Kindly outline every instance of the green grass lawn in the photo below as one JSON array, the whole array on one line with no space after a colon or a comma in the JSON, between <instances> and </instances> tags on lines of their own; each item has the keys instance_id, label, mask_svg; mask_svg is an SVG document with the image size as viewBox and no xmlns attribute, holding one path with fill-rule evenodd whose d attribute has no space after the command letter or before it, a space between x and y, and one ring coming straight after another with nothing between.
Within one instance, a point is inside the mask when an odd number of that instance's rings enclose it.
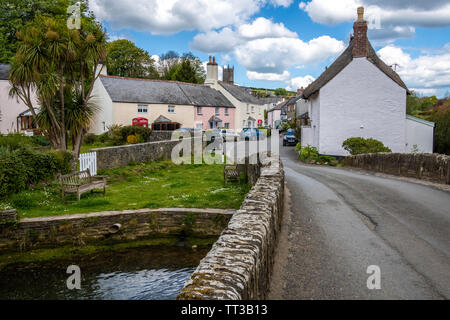
<instances>
[{"instance_id":1,"label":"green grass lawn","mask_svg":"<svg viewBox=\"0 0 450 320\"><path fill-rule=\"evenodd\" d=\"M169 161L162 161L102 171L98 174L109 176L106 197L100 192L82 194L81 202L77 202L75 196L68 196L65 204L62 203L59 184L55 184L47 186L40 185L20 193L0 202L0 209L14 208L18 210L19 216L23 218L28 217L50 216L68 214L97 212L115 210L150 208L177 207L204 208L238 209L250 188L249 184L233 185L225 185L223 178L223 165L182 165L178 166Z\"/></svg>"}]
</instances>

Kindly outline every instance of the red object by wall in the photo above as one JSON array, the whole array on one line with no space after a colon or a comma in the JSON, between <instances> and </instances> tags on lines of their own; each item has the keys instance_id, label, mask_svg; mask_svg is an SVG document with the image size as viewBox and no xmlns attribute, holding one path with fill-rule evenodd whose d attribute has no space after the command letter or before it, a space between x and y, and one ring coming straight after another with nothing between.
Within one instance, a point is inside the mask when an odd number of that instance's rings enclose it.
<instances>
[{"instance_id":1,"label":"red object by wall","mask_svg":"<svg viewBox=\"0 0 450 320\"><path fill-rule=\"evenodd\" d=\"M139 126L148 128L148 119L141 117L137 117L139 118L134 118L132 121L132 126Z\"/></svg>"}]
</instances>

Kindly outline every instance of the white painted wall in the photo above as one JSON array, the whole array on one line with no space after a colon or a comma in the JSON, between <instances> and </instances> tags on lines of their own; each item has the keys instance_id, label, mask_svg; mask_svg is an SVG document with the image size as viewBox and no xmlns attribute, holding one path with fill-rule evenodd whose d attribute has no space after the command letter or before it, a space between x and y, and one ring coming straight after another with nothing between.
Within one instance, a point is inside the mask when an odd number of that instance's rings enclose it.
<instances>
[{"instance_id":1,"label":"white painted wall","mask_svg":"<svg viewBox=\"0 0 450 320\"><path fill-rule=\"evenodd\" d=\"M19 99L10 97L9 92L11 88L10 84L8 80L0 80L0 112L1 116L0 125L0 134L6 134L18 131L17 130L17 118L19 114L30 109ZM36 102L35 107L39 107L36 100L36 96L34 98Z\"/></svg>"},{"instance_id":2,"label":"white painted wall","mask_svg":"<svg viewBox=\"0 0 450 320\"><path fill-rule=\"evenodd\" d=\"M318 119L320 125L319 140L319 153L324 154L343 156L349 154L342 148L342 144L347 138L354 137L374 138L381 141L394 152L404 153L406 149L406 90L398 85L364 57L356 58L320 90L320 94L318 98L320 111ZM315 110L315 99L313 99L313 114Z\"/></svg>"},{"instance_id":3,"label":"white painted wall","mask_svg":"<svg viewBox=\"0 0 450 320\"><path fill-rule=\"evenodd\" d=\"M301 131L301 146L304 147L309 146L313 146L314 142L314 135L313 128L309 126L302 126Z\"/></svg>"},{"instance_id":4,"label":"white painted wall","mask_svg":"<svg viewBox=\"0 0 450 320\"><path fill-rule=\"evenodd\" d=\"M281 120L281 110L273 110L270 112L268 112L268 125L272 127L270 128L275 128L275 123L277 120Z\"/></svg>"},{"instance_id":5,"label":"white painted wall","mask_svg":"<svg viewBox=\"0 0 450 320\"><path fill-rule=\"evenodd\" d=\"M435 123L431 122L407 115L406 122L406 152L411 153L416 145L419 153L433 153L433 149L434 129Z\"/></svg>"},{"instance_id":6,"label":"white painted wall","mask_svg":"<svg viewBox=\"0 0 450 320\"><path fill-rule=\"evenodd\" d=\"M114 123L114 114L113 103L109 95L103 85L100 79L97 79L94 85L90 102L96 105L99 109L96 114L91 124L89 132L96 134L101 134L107 131L107 127Z\"/></svg>"},{"instance_id":7,"label":"white painted wall","mask_svg":"<svg viewBox=\"0 0 450 320\"><path fill-rule=\"evenodd\" d=\"M309 103L307 100L303 99L299 99L296 103L296 111L297 117L302 115L303 114L307 112L309 112Z\"/></svg>"}]
</instances>

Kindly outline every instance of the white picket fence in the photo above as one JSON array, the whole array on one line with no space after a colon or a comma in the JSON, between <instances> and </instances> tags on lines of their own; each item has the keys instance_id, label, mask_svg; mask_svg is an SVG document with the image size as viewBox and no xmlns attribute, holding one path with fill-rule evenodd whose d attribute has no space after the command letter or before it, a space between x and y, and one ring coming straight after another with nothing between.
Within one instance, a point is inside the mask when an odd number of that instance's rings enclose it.
<instances>
[{"instance_id":1,"label":"white picket fence","mask_svg":"<svg viewBox=\"0 0 450 320\"><path fill-rule=\"evenodd\" d=\"M91 153L86 153L80 154L79 161L80 171L85 171L83 170L89 169L92 176L98 175L97 174L97 156L96 152L89 152Z\"/></svg>"}]
</instances>

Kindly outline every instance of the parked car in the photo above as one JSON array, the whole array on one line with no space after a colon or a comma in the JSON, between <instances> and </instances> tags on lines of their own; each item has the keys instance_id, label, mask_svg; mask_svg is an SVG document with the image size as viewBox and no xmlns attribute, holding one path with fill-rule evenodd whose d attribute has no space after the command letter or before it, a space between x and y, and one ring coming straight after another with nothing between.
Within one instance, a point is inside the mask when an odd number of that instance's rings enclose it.
<instances>
[{"instance_id":1,"label":"parked car","mask_svg":"<svg viewBox=\"0 0 450 320\"><path fill-rule=\"evenodd\" d=\"M298 141L295 135L295 133L294 129L288 129L286 133L283 136L283 146L292 145L297 145Z\"/></svg>"},{"instance_id":2,"label":"parked car","mask_svg":"<svg viewBox=\"0 0 450 320\"><path fill-rule=\"evenodd\" d=\"M240 139L243 140L257 140L265 138L265 133L257 128L244 128L241 133L240 135Z\"/></svg>"},{"instance_id":3,"label":"parked car","mask_svg":"<svg viewBox=\"0 0 450 320\"><path fill-rule=\"evenodd\" d=\"M221 135L223 139L224 143L226 140L231 141L237 141L239 137L239 135L232 130L230 129L222 129L221 131Z\"/></svg>"}]
</instances>

